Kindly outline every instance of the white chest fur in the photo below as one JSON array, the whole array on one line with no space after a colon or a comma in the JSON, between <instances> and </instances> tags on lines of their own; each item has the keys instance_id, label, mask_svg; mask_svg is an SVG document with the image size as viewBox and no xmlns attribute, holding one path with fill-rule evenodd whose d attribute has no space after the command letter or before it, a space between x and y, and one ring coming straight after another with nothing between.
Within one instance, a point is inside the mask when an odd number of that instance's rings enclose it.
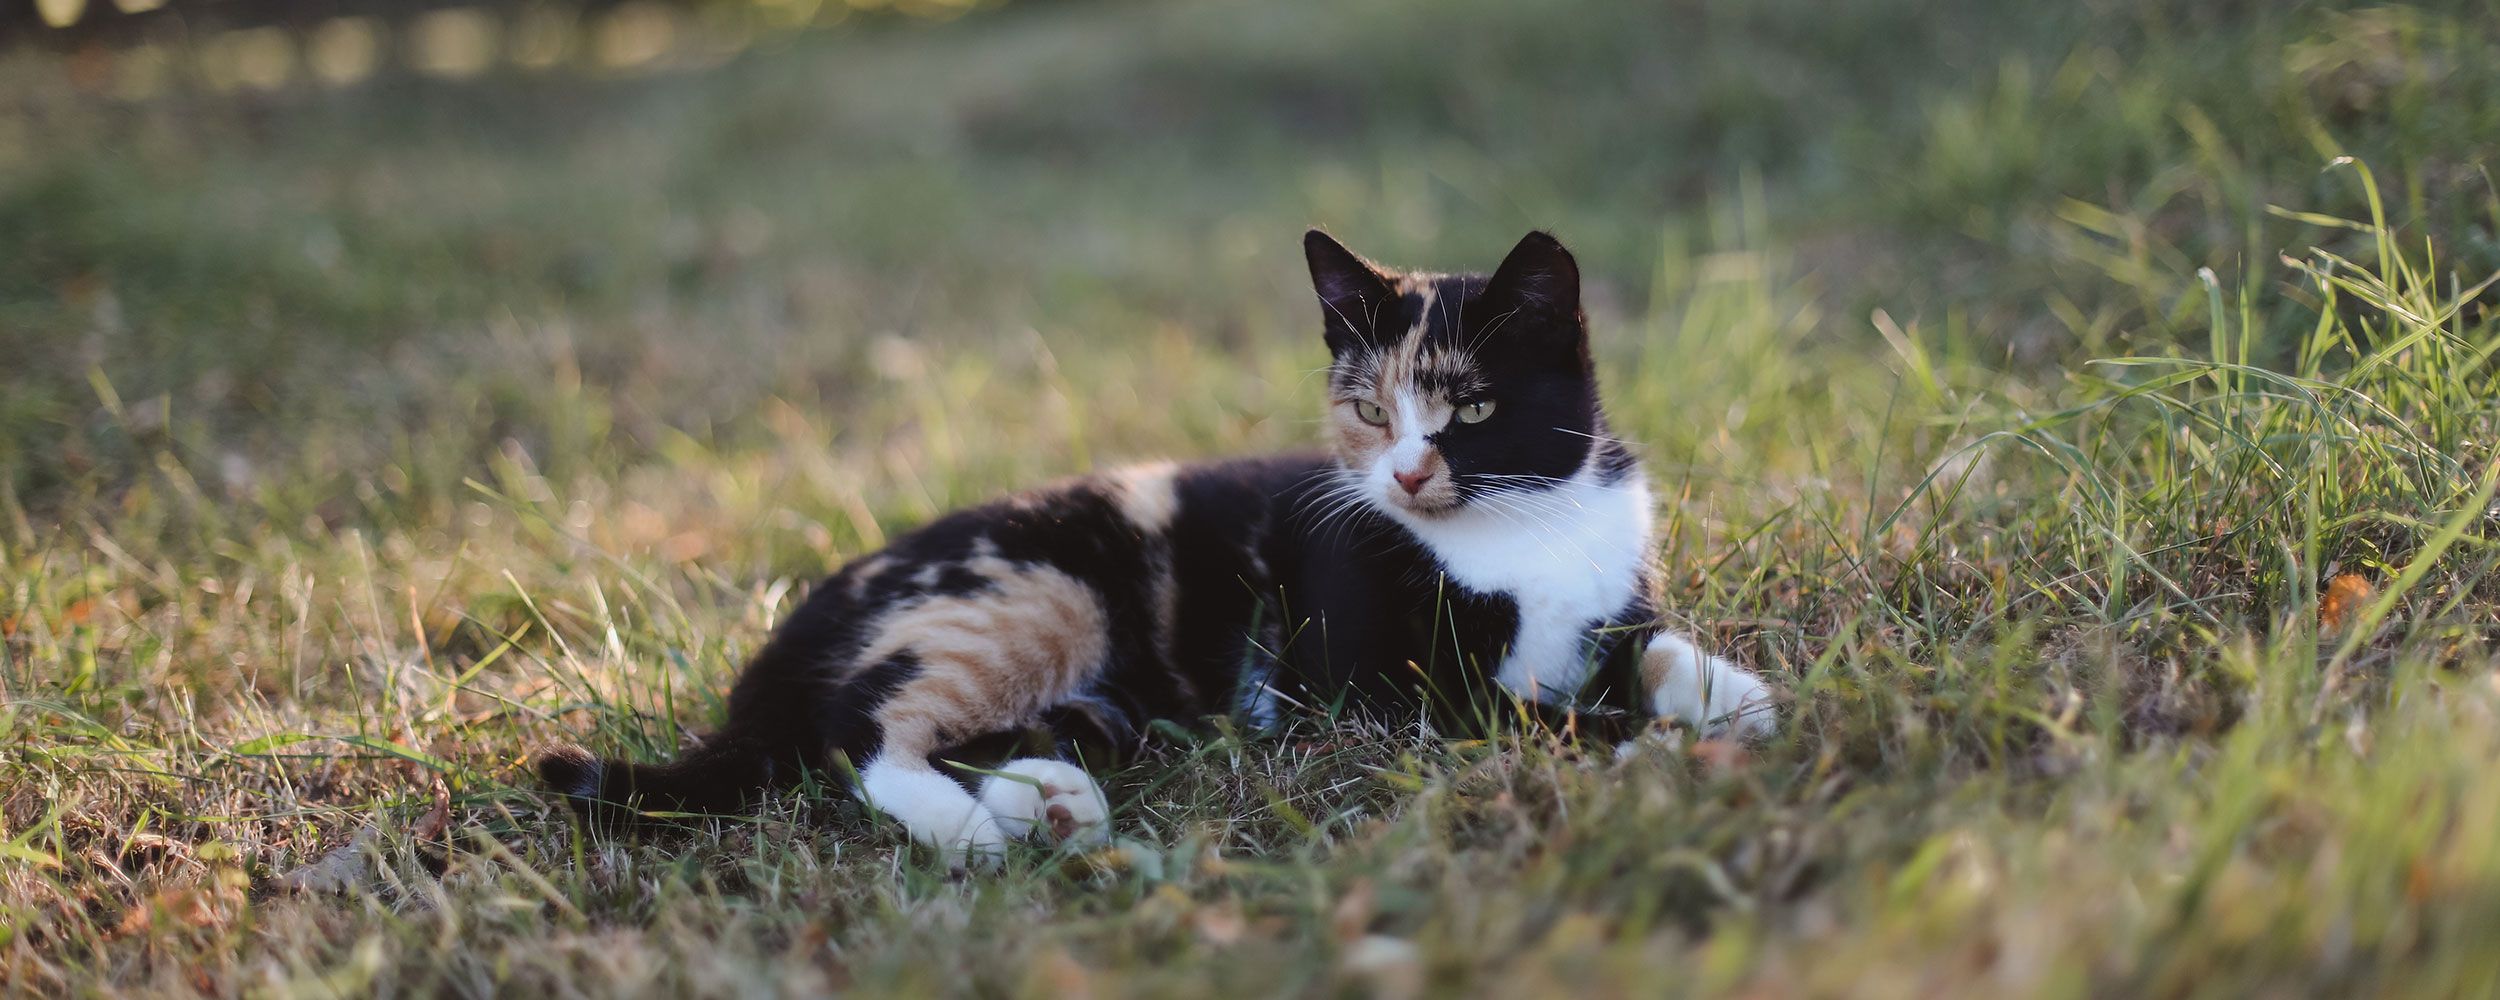
<instances>
[{"instance_id":1,"label":"white chest fur","mask_svg":"<svg viewBox=\"0 0 2500 1000\"><path fill-rule=\"evenodd\" d=\"M1446 517L1427 519L1396 510L1387 511L1428 548L1457 585L1477 594L1505 596L1516 603L1520 621L1515 638L1498 669L1497 679L1505 688L1523 697L1561 697L1578 690L1592 667L1583 651L1591 630L1623 610L1635 598L1648 554L1653 504L1644 474L1634 468L1610 484L1601 482L1593 470L1586 469L1553 489L1483 498Z\"/></svg>"}]
</instances>

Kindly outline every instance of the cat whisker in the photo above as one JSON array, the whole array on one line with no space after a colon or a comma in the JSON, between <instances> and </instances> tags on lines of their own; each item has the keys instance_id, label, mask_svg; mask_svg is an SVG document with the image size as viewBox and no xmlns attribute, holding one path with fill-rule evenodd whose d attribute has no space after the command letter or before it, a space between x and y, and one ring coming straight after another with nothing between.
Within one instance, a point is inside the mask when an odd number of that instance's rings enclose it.
<instances>
[{"instance_id":1,"label":"cat whisker","mask_svg":"<svg viewBox=\"0 0 2500 1000\"><path fill-rule=\"evenodd\" d=\"M1596 442L1615 445L1630 450L1637 448L1634 443L1609 434L1589 432L1555 425L1551 430L1589 439Z\"/></svg>"},{"instance_id":2,"label":"cat whisker","mask_svg":"<svg viewBox=\"0 0 2500 1000\"><path fill-rule=\"evenodd\" d=\"M1574 481L1570 479L1537 475L1486 473L1470 473L1468 479L1506 483L1526 483L1557 487L1571 485Z\"/></svg>"},{"instance_id":3,"label":"cat whisker","mask_svg":"<svg viewBox=\"0 0 2500 1000\"><path fill-rule=\"evenodd\" d=\"M1521 523L1508 515L1515 514L1534 523L1529 533L1542 544L1549 538L1556 538L1578 549L1577 545L1544 514L1527 503L1527 495L1513 491L1500 491L1486 495L1485 509L1513 523ZM1585 550L1579 550L1579 554L1586 556Z\"/></svg>"},{"instance_id":4,"label":"cat whisker","mask_svg":"<svg viewBox=\"0 0 2500 1000\"><path fill-rule=\"evenodd\" d=\"M1556 488L1571 485L1572 480L1541 476L1493 474L1474 474L1469 478L1478 480L1477 494L1482 496L1515 495L1552 502L1567 503L1574 510L1583 509L1578 500L1558 492ZM1521 484L1531 487L1545 487L1538 489L1524 488Z\"/></svg>"},{"instance_id":5,"label":"cat whisker","mask_svg":"<svg viewBox=\"0 0 2500 1000\"><path fill-rule=\"evenodd\" d=\"M1561 556L1548 544L1547 537L1550 532L1542 532L1512 516L1500 503L1484 506L1484 510L1519 530L1544 549L1548 557L1560 562Z\"/></svg>"},{"instance_id":6,"label":"cat whisker","mask_svg":"<svg viewBox=\"0 0 2500 1000\"><path fill-rule=\"evenodd\" d=\"M1511 523L1520 523L1506 514L1515 514L1534 524L1529 533L1551 552L1545 540L1550 537L1569 547L1583 560L1596 567L1600 563L1581 542L1585 532L1574 532L1556 524L1556 518L1568 524L1574 523L1572 513L1557 506L1551 498L1515 491L1502 491L1488 494L1484 507ZM1628 551L1618 543L1607 545L1607 551L1617 552Z\"/></svg>"},{"instance_id":7,"label":"cat whisker","mask_svg":"<svg viewBox=\"0 0 2500 1000\"><path fill-rule=\"evenodd\" d=\"M1344 533L1353 530L1364 508L1364 501L1358 496L1348 493L1330 497L1329 508L1311 525L1314 537L1329 537L1332 532L1338 537L1344 537Z\"/></svg>"},{"instance_id":8,"label":"cat whisker","mask_svg":"<svg viewBox=\"0 0 2500 1000\"><path fill-rule=\"evenodd\" d=\"M1555 503L1567 503L1577 506L1579 499L1570 488L1584 484L1575 480L1551 480L1541 478L1535 485L1542 488L1529 489L1512 486L1503 487L1502 491L1533 499Z\"/></svg>"},{"instance_id":9,"label":"cat whisker","mask_svg":"<svg viewBox=\"0 0 2500 1000\"><path fill-rule=\"evenodd\" d=\"M1303 478L1302 483L1308 483L1313 479L1324 478L1330 481L1316 492L1308 496L1296 515L1304 518L1313 537L1328 537L1330 532L1342 533L1353 529L1369 506L1367 491L1348 471L1341 468L1325 468ZM1365 540L1375 535L1379 529L1375 526Z\"/></svg>"}]
</instances>

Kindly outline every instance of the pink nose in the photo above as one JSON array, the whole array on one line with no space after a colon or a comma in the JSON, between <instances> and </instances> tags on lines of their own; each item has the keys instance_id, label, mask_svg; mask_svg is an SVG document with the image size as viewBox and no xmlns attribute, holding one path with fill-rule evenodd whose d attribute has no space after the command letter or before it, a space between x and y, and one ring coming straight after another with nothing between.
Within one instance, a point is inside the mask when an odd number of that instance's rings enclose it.
<instances>
[{"instance_id":1,"label":"pink nose","mask_svg":"<svg viewBox=\"0 0 2500 1000\"><path fill-rule=\"evenodd\" d=\"M1431 477L1430 469L1411 472L1394 472L1394 477L1408 495L1414 495L1419 493L1423 486Z\"/></svg>"}]
</instances>

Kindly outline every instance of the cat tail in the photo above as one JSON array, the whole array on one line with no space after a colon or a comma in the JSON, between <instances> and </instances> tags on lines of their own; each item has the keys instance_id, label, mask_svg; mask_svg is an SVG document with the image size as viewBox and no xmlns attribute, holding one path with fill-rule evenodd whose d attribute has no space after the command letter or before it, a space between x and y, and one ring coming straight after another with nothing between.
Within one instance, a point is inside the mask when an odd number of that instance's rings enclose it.
<instances>
[{"instance_id":1,"label":"cat tail","mask_svg":"<svg viewBox=\"0 0 2500 1000\"><path fill-rule=\"evenodd\" d=\"M540 752L534 765L543 783L588 820L611 826L630 826L650 820L649 813L736 814L784 777L775 753L751 740L720 737L668 764L644 764L613 758L603 759L576 745L558 744Z\"/></svg>"}]
</instances>

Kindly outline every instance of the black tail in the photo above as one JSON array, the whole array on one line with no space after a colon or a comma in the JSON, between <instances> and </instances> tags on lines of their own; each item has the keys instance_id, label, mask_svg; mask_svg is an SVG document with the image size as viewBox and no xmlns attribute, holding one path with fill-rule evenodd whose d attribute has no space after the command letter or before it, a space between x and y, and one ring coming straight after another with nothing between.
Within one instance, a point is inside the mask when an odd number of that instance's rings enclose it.
<instances>
[{"instance_id":1,"label":"black tail","mask_svg":"<svg viewBox=\"0 0 2500 1000\"><path fill-rule=\"evenodd\" d=\"M787 776L773 754L747 740L720 738L671 763L654 765L599 758L579 746L560 744L542 751L535 764L542 781L586 818L611 826L633 825L647 813L736 814Z\"/></svg>"}]
</instances>

